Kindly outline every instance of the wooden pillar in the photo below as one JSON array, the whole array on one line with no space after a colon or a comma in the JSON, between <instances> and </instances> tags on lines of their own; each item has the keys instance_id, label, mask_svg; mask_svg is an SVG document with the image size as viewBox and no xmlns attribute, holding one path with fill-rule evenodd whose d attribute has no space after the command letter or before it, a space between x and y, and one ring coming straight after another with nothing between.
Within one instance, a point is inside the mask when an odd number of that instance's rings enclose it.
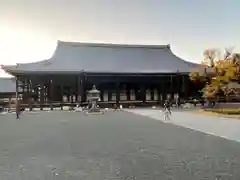
<instances>
[{"instance_id":1,"label":"wooden pillar","mask_svg":"<svg viewBox=\"0 0 240 180\"><path fill-rule=\"evenodd\" d=\"M43 110L44 98L44 86L41 82L40 87L40 110Z\"/></svg>"},{"instance_id":2,"label":"wooden pillar","mask_svg":"<svg viewBox=\"0 0 240 180\"><path fill-rule=\"evenodd\" d=\"M104 85L100 86L102 85L98 85L101 87L97 90L100 90L100 101L104 101L104 92L105 90Z\"/></svg>"},{"instance_id":3,"label":"wooden pillar","mask_svg":"<svg viewBox=\"0 0 240 180\"><path fill-rule=\"evenodd\" d=\"M84 82L82 85L82 102L86 102L87 100L87 91L85 85L84 87Z\"/></svg>"},{"instance_id":4,"label":"wooden pillar","mask_svg":"<svg viewBox=\"0 0 240 180\"><path fill-rule=\"evenodd\" d=\"M130 101L130 91L129 84L127 84L126 89L127 101Z\"/></svg>"},{"instance_id":5,"label":"wooden pillar","mask_svg":"<svg viewBox=\"0 0 240 180\"><path fill-rule=\"evenodd\" d=\"M77 103L79 103L80 99L79 100L80 96L80 82L81 84L79 75L77 76L76 77L76 97L75 98Z\"/></svg>"},{"instance_id":6,"label":"wooden pillar","mask_svg":"<svg viewBox=\"0 0 240 180\"><path fill-rule=\"evenodd\" d=\"M162 100L165 101L167 97L166 96L167 91L168 87L168 82L166 78L168 78L164 76L162 79L161 85L162 83L161 90L162 96Z\"/></svg>"},{"instance_id":7,"label":"wooden pillar","mask_svg":"<svg viewBox=\"0 0 240 180\"><path fill-rule=\"evenodd\" d=\"M140 88L141 99L143 102L144 104L146 101L146 89L144 85L141 85Z\"/></svg>"},{"instance_id":8,"label":"wooden pillar","mask_svg":"<svg viewBox=\"0 0 240 180\"><path fill-rule=\"evenodd\" d=\"M23 79L21 85L22 83L21 87L22 85L22 93L21 91L22 95L22 100L25 105L26 101L26 79L25 78Z\"/></svg>"},{"instance_id":9,"label":"wooden pillar","mask_svg":"<svg viewBox=\"0 0 240 180\"><path fill-rule=\"evenodd\" d=\"M44 89L43 93L43 97L44 97L43 99L44 105L47 99L47 92L48 86L47 88L46 84L44 84L43 89Z\"/></svg>"},{"instance_id":10,"label":"wooden pillar","mask_svg":"<svg viewBox=\"0 0 240 180\"><path fill-rule=\"evenodd\" d=\"M173 79L173 75L171 75L170 78L170 86L171 98L172 98L174 90L174 86L173 82L174 84Z\"/></svg>"},{"instance_id":11,"label":"wooden pillar","mask_svg":"<svg viewBox=\"0 0 240 180\"><path fill-rule=\"evenodd\" d=\"M68 86L66 87L67 95L67 103L70 103L70 98L71 90L70 92L71 88Z\"/></svg>"},{"instance_id":12,"label":"wooden pillar","mask_svg":"<svg viewBox=\"0 0 240 180\"><path fill-rule=\"evenodd\" d=\"M189 98L188 97L188 95L187 88L188 90L187 83L185 76L186 75L182 75L182 90L184 98L185 99Z\"/></svg>"},{"instance_id":13,"label":"wooden pillar","mask_svg":"<svg viewBox=\"0 0 240 180\"><path fill-rule=\"evenodd\" d=\"M48 95L50 103L52 104L55 99L54 94L54 86L52 78L50 81L49 79L49 97Z\"/></svg>"},{"instance_id":14,"label":"wooden pillar","mask_svg":"<svg viewBox=\"0 0 240 180\"><path fill-rule=\"evenodd\" d=\"M150 93L151 101L155 100L154 99L154 94L155 86L153 86L151 85L150 89Z\"/></svg>"},{"instance_id":15,"label":"wooden pillar","mask_svg":"<svg viewBox=\"0 0 240 180\"><path fill-rule=\"evenodd\" d=\"M164 87L163 82L162 76L161 79L160 77L157 84L158 96L158 102L160 105L162 101L160 100L162 100L161 97L163 97L163 85Z\"/></svg>"},{"instance_id":16,"label":"wooden pillar","mask_svg":"<svg viewBox=\"0 0 240 180\"><path fill-rule=\"evenodd\" d=\"M76 89L75 93L76 91L75 96L76 103L79 103L80 99L79 100L79 96L80 92L79 94L80 89L79 91L80 87L80 82L81 84L79 76L76 76Z\"/></svg>"},{"instance_id":17,"label":"wooden pillar","mask_svg":"<svg viewBox=\"0 0 240 180\"><path fill-rule=\"evenodd\" d=\"M69 88L69 94L70 100L69 98L71 105L73 102L73 87L71 85Z\"/></svg>"},{"instance_id":18,"label":"wooden pillar","mask_svg":"<svg viewBox=\"0 0 240 180\"><path fill-rule=\"evenodd\" d=\"M53 94L54 96L53 89L53 82L51 78L49 81L49 93L48 98L50 105L50 109L53 110L53 103L54 99Z\"/></svg>"},{"instance_id":19,"label":"wooden pillar","mask_svg":"<svg viewBox=\"0 0 240 180\"><path fill-rule=\"evenodd\" d=\"M30 110L29 100L30 102L30 96L29 85L29 81L27 78L26 83L26 97L27 95L26 100L27 105L28 103L28 107Z\"/></svg>"},{"instance_id":20,"label":"wooden pillar","mask_svg":"<svg viewBox=\"0 0 240 180\"><path fill-rule=\"evenodd\" d=\"M33 109L33 99L31 95L29 98L29 111L32 111Z\"/></svg>"},{"instance_id":21,"label":"wooden pillar","mask_svg":"<svg viewBox=\"0 0 240 180\"><path fill-rule=\"evenodd\" d=\"M86 94L86 90L84 76L82 76L81 81L81 101L82 103L86 102L87 99Z\"/></svg>"},{"instance_id":22,"label":"wooden pillar","mask_svg":"<svg viewBox=\"0 0 240 180\"><path fill-rule=\"evenodd\" d=\"M117 107L119 107L120 99L120 88L119 90L120 84L118 80L115 84L116 96L116 103Z\"/></svg>"},{"instance_id":23,"label":"wooden pillar","mask_svg":"<svg viewBox=\"0 0 240 180\"><path fill-rule=\"evenodd\" d=\"M86 98L85 87L85 76L86 75L82 74L77 77L78 79L78 84L77 82L78 86L77 87L78 101L79 102L83 103L86 102Z\"/></svg>"},{"instance_id":24,"label":"wooden pillar","mask_svg":"<svg viewBox=\"0 0 240 180\"><path fill-rule=\"evenodd\" d=\"M61 81L60 86L60 94L61 98L60 101L61 99L60 106L61 110L63 110L63 103L62 105L63 101L63 83Z\"/></svg>"},{"instance_id":25,"label":"wooden pillar","mask_svg":"<svg viewBox=\"0 0 240 180\"><path fill-rule=\"evenodd\" d=\"M31 83L31 81L32 80L28 79L28 95L29 93L28 101L29 111L32 111L33 108L32 107L34 101L33 96L33 91Z\"/></svg>"},{"instance_id":26,"label":"wooden pillar","mask_svg":"<svg viewBox=\"0 0 240 180\"><path fill-rule=\"evenodd\" d=\"M184 80L183 75L181 75L181 98L184 98L185 100L185 96L184 89L185 91L184 86L185 81Z\"/></svg>"},{"instance_id":27,"label":"wooden pillar","mask_svg":"<svg viewBox=\"0 0 240 180\"><path fill-rule=\"evenodd\" d=\"M47 83L44 87L45 91L43 92L45 93L44 96L44 103L48 103L50 92L50 88L48 84Z\"/></svg>"},{"instance_id":28,"label":"wooden pillar","mask_svg":"<svg viewBox=\"0 0 240 180\"><path fill-rule=\"evenodd\" d=\"M11 112L11 108L12 106L11 101L12 97L9 97L8 112Z\"/></svg>"},{"instance_id":29,"label":"wooden pillar","mask_svg":"<svg viewBox=\"0 0 240 180\"><path fill-rule=\"evenodd\" d=\"M30 81L31 80L27 79L27 88L26 86L27 90L26 88L27 94L27 100L29 111L32 111L32 93L30 89Z\"/></svg>"},{"instance_id":30,"label":"wooden pillar","mask_svg":"<svg viewBox=\"0 0 240 180\"><path fill-rule=\"evenodd\" d=\"M112 101L112 96L111 93L112 95L112 90L110 88L108 91L108 101Z\"/></svg>"},{"instance_id":31,"label":"wooden pillar","mask_svg":"<svg viewBox=\"0 0 240 180\"><path fill-rule=\"evenodd\" d=\"M162 89L161 83L157 85L158 95L158 102L160 105L161 101L161 96L160 96L162 93L161 89Z\"/></svg>"},{"instance_id":32,"label":"wooden pillar","mask_svg":"<svg viewBox=\"0 0 240 180\"><path fill-rule=\"evenodd\" d=\"M30 93L30 80L28 78L27 83L27 92Z\"/></svg>"},{"instance_id":33,"label":"wooden pillar","mask_svg":"<svg viewBox=\"0 0 240 180\"><path fill-rule=\"evenodd\" d=\"M25 77L22 77L20 82L19 83L19 88L20 86L22 91L20 92L25 92L26 86L26 81Z\"/></svg>"},{"instance_id":34,"label":"wooden pillar","mask_svg":"<svg viewBox=\"0 0 240 180\"><path fill-rule=\"evenodd\" d=\"M19 97L19 79L17 76L15 80L16 80L16 106L15 104L16 108L16 114L17 116L20 112L20 108Z\"/></svg>"},{"instance_id":35,"label":"wooden pillar","mask_svg":"<svg viewBox=\"0 0 240 180\"><path fill-rule=\"evenodd\" d=\"M68 86L66 86L66 91L67 99L67 103L70 103L70 87Z\"/></svg>"},{"instance_id":36,"label":"wooden pillar","mask_svg":"<svg viewBox=\"0 0 240 180\"><path fill-rule=\"evenodd\" d=\"M61 98L61 104L63 101L63 84L61 82L60 86L60 90Z\"/></svg>"},{"instance_id":37,"label":"wooden pillar","mask_svg":"<svg viewBox=\"0 0 240 180\"><path fill-rule=\"evenodd\" d=\"M180 91L181 87L180 84L181 86L180 81L180 77L179 79L180 75L177 71L176 77L175 88L175 94L176 92L179 96L181 89Z\"/></svg>"},{"instance_id":38,"label":"wooden pillar","mask_svg":"<svg viewBox=\"0 0 240 180\"><path fill-rule=\"evenodd\" d=\"M85 83L82 75L80 82L80 91L81 103L82 103L86 102L85 89L85 85L84 87Z\"/></svg>"}]
</instances>

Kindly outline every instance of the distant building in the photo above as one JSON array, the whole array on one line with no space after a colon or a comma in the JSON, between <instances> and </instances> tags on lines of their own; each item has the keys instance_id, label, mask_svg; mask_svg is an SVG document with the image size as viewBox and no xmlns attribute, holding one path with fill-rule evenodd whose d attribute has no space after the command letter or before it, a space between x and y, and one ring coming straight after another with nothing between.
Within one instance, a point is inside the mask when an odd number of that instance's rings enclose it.
<instances>
[{"instance_id":1,"label":"distant building","mask_svg":"<svg viewBox=\"0 0 240 180\"><path fill-rule=\"evenodd\" d=\"M0 78L0 96L1 100L3 98L7 98L11 96L15 95L16 89L16 83L15 78Z\"/></svg>"},{"instance_id":2,"label":"distant building","mask_svg":"<svg viewBox=\"0 0 240 180\"><path fill-rule=\"evenodd\" d=\"M39 101L40 104L57 102L82 103L86 102L86 91L92 88L93 84L101 91L101 96L100 105L104 106L115 104L146 104L144 105L156 104L167 98L174 98L174 94L178 94L182 98L197 95L199 89L188 79L188 74L192 69L197 67L198 64L188 62L176 56L171 50L170 45L135 45L113 44L82 43L74 42L66 42L58 41L57 47L53 55L50 59L34 63L20 64L13 66L1 66L4 70L17 78L17 87L21 81L21 90L20 94L35 93L35 101Z\"/></svg>"},{"instance_id":3,"label":"distant building","mask_svg":"<svg viewBox=\"0 0 240 180\"><path fill-rule=\"evenodd\" d=\"M15 97L16 91L16 83L15 78L0 78L0 110L3 107L8 107L12 100L14 100L16 96Z\"/></svg>"}]
</instances>

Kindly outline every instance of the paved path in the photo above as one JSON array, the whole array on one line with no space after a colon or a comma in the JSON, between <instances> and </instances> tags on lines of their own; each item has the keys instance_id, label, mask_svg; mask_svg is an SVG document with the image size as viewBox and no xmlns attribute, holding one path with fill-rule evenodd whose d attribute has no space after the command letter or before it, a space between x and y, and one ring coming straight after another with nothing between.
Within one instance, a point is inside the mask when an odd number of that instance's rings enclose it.
<instances>
[{"instance_id":1,"label":"paved path","mask_svg":"<svg viewBox=\"0 0 240 180\"><path fill-rule=\"evenodd\" d=\"M163 114L160 110L146 109L126 109L126 111L145 116L168 123L173 123L173 124L188 128L206 133L217 136L225 138L230 140L234 140L240 142L240 119L236 119L230 118L220 117L212 115L213 116L209 115L194 114L193 112L189 111L181 111L174 110L171 119L171 121L164 121Z\"/></svg>"},{"instance_id":2,"label":"paved path","mask_svg":"<svg viewBox=\"0 0 240 180\"><path fill-rule=\"evenodd\" d=\"M240 144L236 142L224 139L159 121L125 112L108 112L104 115L96 115L86 116L82 113L70 112L38 112L30 114L26 113L22 115L21 120L16 120L14 114L0 115L0 179L5 180L112 180L218 180L240 180Z\"/></svg>"}]
</instances>

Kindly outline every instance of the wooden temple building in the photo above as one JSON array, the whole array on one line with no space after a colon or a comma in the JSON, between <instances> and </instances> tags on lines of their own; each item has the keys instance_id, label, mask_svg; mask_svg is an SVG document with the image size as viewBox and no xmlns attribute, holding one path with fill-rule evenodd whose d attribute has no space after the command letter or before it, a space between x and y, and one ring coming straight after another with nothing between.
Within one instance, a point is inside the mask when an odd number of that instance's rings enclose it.
<instances>
[{"instance_id":1,"label":"wooden temple building","mask_svg":"<svg viewBox=\"0 0 240 180\"><path fill-rule=\"evenodd\" d=\"M17 98L20 99L21 103L30 106L37 104L41 107L60 103L73 104L79 103L83 104L87 102L87 91L91 89L93 85L96 85L97 89L101 91L101 97L99 103L102 107L112 106L113 104L120 105L149 105L158 104L167 98L173 98L177 93L180 98L185 99L189 97L198 95L199 88L189 80L188 74L192 69L197 67L198 64L188 62L176 56L171 50L170 45L136 45L114 44L83 43L58 41L57 46L55 51L50 59L33 63L19 64L11 66L2 65L2 69L16 78L16 90Z\"/></svg>"}]
</instances>

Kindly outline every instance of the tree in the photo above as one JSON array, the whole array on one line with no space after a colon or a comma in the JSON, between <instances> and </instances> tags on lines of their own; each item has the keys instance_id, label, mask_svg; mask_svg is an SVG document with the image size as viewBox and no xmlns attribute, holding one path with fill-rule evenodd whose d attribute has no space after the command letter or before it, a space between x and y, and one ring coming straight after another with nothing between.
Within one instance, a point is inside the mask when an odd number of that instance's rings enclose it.
<instances>
[{"instance_id":1,"label":"tree","mask_svg":"<svg viewBox=\"0 0 240 180\"><path fill-rule=\"evenodd\" d=\"M207 98L214 98L219 94L223 94L227 96L233 93L237 94L238 90L240 90L240 86L236 85L240 80L240 55L238 54L233 54L232 52L232 48L226 48L225 51L221 57L221 55L220 51L216 49L211 49L205 50L203 54L204 56L204 60L201 64L200 67L194 70L189 74L190 80L194 81L194 82L198 83L200 82L205 84L205 85L202 91L203 91L203 95ZM232 85L235 84L234 86Z\"/></svg>"}]
</instances>

